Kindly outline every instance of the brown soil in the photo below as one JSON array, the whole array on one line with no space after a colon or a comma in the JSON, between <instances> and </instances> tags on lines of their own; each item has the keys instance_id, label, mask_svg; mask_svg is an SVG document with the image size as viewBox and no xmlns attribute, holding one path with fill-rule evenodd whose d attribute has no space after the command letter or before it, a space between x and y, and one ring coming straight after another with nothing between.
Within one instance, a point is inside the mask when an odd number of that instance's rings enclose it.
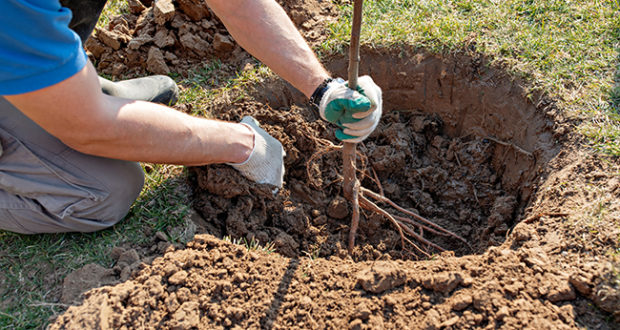
<instances>
[{"instance_id":1,"label":"brown soil","mask_svg":"<svg viewBox=\"0 0 620 330\"><path fill-rule=\"evenodd\" d=\"M253 328L387 328L392 329L497 327L545 329L572 328L582 325L607 327L600 320L601 316L590 308L583 296L593 296L603 282L602 275L609 271L599 263L590 263L583 270L561 271L556 265L557 260L548 254L549 249L539 246L544 239L531 225L520 224L506 247L492 249L481 256L454 257L446 255L432 261L418 262L385 260L357 263L349 259L284 258L275 254L249 250L206 235L199 236L184 249L167 253L125 283L89 291L82 306L72 307L52 324L52 329L77 327L90 328L172 328L176 329Z\"/></svg>"},{"instance_id":2,"label":"brown soil","mask_svg":"<svg viewBox=\"0 0 620 330\"><path fill-rule=\"evenodd\" d=\"M445 237L424 233L426 238L452 251L434 255L431 260L416 260L419 256L402 252L398 235L384 218L368 213L363 214L353 257L346 255L346 240L350 218L348 204L341 197L340 151L327 152L309 164L311 155L328 149L319 139L334 141L332 129L304 104L305 97L277 78L269 79L240 93L232 92L211 106L214 116L234 121L251 114L287 149L285 187L274 196L270 187L251 183L224 164L190 169L190 179L201 232L184 248L175 248L162 240L141 259L130 249L118 249L113 252L117 264L113 273L125 282L88 291L81 305L71 307L52 324L51 329L70 328L335 328L371 329L455 328L615 328L620 317L620 284L617 255L620 233L620 185L618 160L602 158L584 150L552 101L542 96L527 97L521 83L476 56L460 54L441 57L405 48L397 50L363 49L361 68L384 89L385 113L379 128L359 149L366 164L364 173L376 172L382 187L366 176L362 184L468 239L473 250ZM224 242L222 236L274 243L276 252L270 253ZM338 55L328 61L331 72L345 77L346 58ZM81 274L103 284L112 273L92 267ZM68 292L67 303L80 294ZM74 286L72 278L64 286Z\"/></svg>"},{"instance_id":3,"label":"brown soil","mask_svg":"<svg viewBox=\"0 0 620 330\"><path fill-rule=\"evenodd\" d=\"M153 2L134 0L129 2L130 12L112 19L106 27L97 29L84 45L98 71L116 77L128 77L147 73L166 74L173 72L186 76L193 70L199 70L209 59L224 62L222 70L233 72L252 62L251 56L238 46L221 21L199 0L161 0L147 7L141 4ZM279 0L306 40L313 44L324 40L326 23L337 14L336 8L331 2L307 0Z\"/></svg>"},{"instance_id":4,"label":"brown soil","mask_svg":"<svg viewBox=\"0 0 620 330\"><path fill-rule=\"evenodd\" d=\"M433 260L415 261L401 252L396 233L385 220L375 216L363 217L354 258L348 258L344 248L348 231L348 209L339 197L339 151L327 153L311 166L311 178L306 175L306 161L320 148L315 138L333 139L332 130L299 101L303 98L280 80L267 80L247 96L232 103L223 101L213 105L213 113L223 119L237 120L243 115L252 114L283 143L287 151L285 188L274 196L270 187L250 183L229 167L218 165L191 169L196 205L207 233L274 242L278 253L255 252L208 235L199 236L184 249L170 248L165 255L145 264L126 282L89 291L82 305L72 307L57 319L52 328L74 327L253 328L455 328L480 327L537 328L614 327L612 319L620 303L616 268L606 255L618 248L618 224L620 185L618 178L607 174L618 170L619 165L570 147L570 130L558 135L565 125L552 122L553 104L533 104L523 97L517 83L503 78L499 70L489 74L497 79L493 89L477 79L465 78L476 59L458 55L447 59L418 53L417 66L404 65L416 55L400 59L375 51L366 51L363 58L389 64L404 77L412 77L414 69L431 72L429 81L435 82L432 72L445 72L435 66L451 66L453 75L441 79L460 81L462 92L453 95L452 103L485 109L474 95L484 92L503 101L501 110L493 106L498 126L490 125L487 117L477 114L479 121L466 122L457 135L453 127L464 119L453 115L439 90L427 93L424 101L398 103L391 99L379 129L359 148L367 158L367 168L376 169L386 195L469 239L474 252L442 237L425 236L433 241L454 251L434 256ZM415 94L420 86L406 79L390 79L390 72L374 75L387 96ZM588 213L594 201L607 209L595 222ZM331 61L335 73L341 59ZM378 190L367 178L363 185ZM529 120L526 132L518 125ZM512 118L516 108L521 117Z\"/></svg>"}]
</instances>

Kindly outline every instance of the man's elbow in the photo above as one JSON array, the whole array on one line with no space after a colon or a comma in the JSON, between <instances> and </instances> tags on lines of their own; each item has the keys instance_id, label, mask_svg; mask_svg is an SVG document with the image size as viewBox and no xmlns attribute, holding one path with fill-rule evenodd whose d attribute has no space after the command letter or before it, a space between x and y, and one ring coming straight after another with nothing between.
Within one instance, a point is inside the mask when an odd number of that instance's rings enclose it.
<instances>
[{"instance_id":1,"label":"man's elbow","mask_svg":"<svg viewBox=\"0 0 620 330\"><path fill-rule=\"evenodd\" d=\"M80 152L87 154L99 156L105 156L105 147L113 138L113 134L110 126L98 121L93 120L75 125L70 129L66 129L61 133L56 135L61 141L71 148Z\"/></svg>"},{"instance_id":2,"label":"man's elbow","mask_svg":"<svg viewBox=\"0 0 620 330\"><path fill-rule=\"evenodd\" d=\"M104 156L101 153L101 146L102 144L100 140L90 137L85 136L81 137L71 136L73 137L65 138L67 137L60 138L61 141L71 148L82 153L91 155L100 156Z\"/></svg>"}]
</instances>

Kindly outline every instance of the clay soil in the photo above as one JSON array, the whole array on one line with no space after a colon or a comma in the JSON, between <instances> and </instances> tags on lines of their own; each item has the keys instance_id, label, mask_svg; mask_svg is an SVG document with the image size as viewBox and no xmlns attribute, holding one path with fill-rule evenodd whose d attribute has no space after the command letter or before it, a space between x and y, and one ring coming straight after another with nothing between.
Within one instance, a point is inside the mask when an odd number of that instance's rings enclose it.
<instances>
[{"instance_id":1,"label":"clay soil","mask_svg":"<svg viewBox=\"0 0 620 330\"><path fill-rule=\"evenodd\" d=\"M207 60L220 62L220 76L225 72L232 74L249 63L253 63L251 56L237 45L217 16L199 0L163 0L155 3L151 0L129 0L129 13L112 18L106 27L97 29L85 43L85 47L90 58L96 65L97 71L117 78L128 77L146 73L163 74L175 73L184 76L191 75L193 71L201 70ZM325 25L337 15L336 7L331 2L302 0L278 1L285 9L308 43L315 44L325 39Z\"/></svg>"},{"instance_id":2,"label":"clay soil","mask_svg":"<svg viewBox=\"0 0 620 330\"><path fill-rule=\"evenodd\" d=\"M79 305L73 306L55 320L50 328L172 328L176 329L259 328L350 328L354 329L519 328L544 329L594 328L609 329L618 327L620 299L617 262L611 254L619 248L620 186L618 162L587 153L552 101L542 95L526 98L522 82L516 81L475 55L457 54L442 57L410 49L363 49L362 68L384 89L385 109L379 128L358 148L361 184L467 239L469 246L452 238L423 232L425 238L449 251L443 253L419 243L432 259L401 247L399 235L384 217L368 212L362 214L355 251L348 256L346 246L350 217L349 203L342 199L340 150L331 150L325 140L337 144L332 127L320 120L298 92L277 78L270 78L240 94L233 90L212 105L212 114L219 119L237 121L248 114L254 116L268 132L282 142L287 153L285 186L274 194L273 187L251 183L227 165L216 165L192 168L187 182L192 191L199 234L186 246L176 247L164 242L151 249L116 248L113 252L117 265L113 270L91 265L65 279L66 302L70 302L84 290L70 291L88 278L96 282L85 287L108 285L85 292ZM224 236L247 242L273 243L271 251L224 242ZM344 77L347 58L336 56L327 61L331 71ZM606 211L594 213L591 206L598 202ZM382 205L389 213L402 215L391 207Z\"/></svg>"}]
</instances>

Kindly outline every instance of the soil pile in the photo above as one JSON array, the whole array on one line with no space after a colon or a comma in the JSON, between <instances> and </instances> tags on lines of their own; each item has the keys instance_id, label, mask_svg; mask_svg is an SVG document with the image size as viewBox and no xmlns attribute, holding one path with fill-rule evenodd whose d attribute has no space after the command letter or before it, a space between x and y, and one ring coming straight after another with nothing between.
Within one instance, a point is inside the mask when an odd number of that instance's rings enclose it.
<instances>
[{"instance_id":1,"label":"soil pile","mask_svg":"<svg viewBox=\"0 0 620 330\"><path fill-rule=\"evenodd\" d=\"M148 72L156 74L166 74L173 72L186 75L188 71L204 65L207 59L217 58L235 67L243 66L251 57L233 40L223 24L207 6L203 0L130 0L129 5L129 13L113 18L106 28L97 28L93 36L85 42L85 46L99 72L117 77L144 74ZM311 43L319 42L325 38L324 28L325 22L336 15L336 7L329 2L306 0L283 0L278 1L285 9L304 37Z\"/></svg>"},{"instance_id":2,"label":"soil pile","mask_svg":"<svg viewBox=\"0 0 620 330\"><path fill-rule=\"evenodd\" d=\"M553 267L554 260L540 244L542 238L531 225L521 224L515 230L514 240L501 248L493 248L483 255L457 258L445 255L433 261L418 262L386 260L356 263L349 259L314 259L310 258L290 259L260 251L249 251L242 246L230 244L209 235L200 235L183 250L172 251L156 259L128 281L112 287L105 287L89 291L82 306L71 307L51 325L51 329L76 328L160 328L183 329L317 328L386 329L493 328L498 327L548 329L567 329L577 327L576 317L587 325L606 327L590 319L589 301L582 298L604 288L601 277L609 270L598 263L591 263L585 270L568 273Z\"/></svg>"}]
</instances>

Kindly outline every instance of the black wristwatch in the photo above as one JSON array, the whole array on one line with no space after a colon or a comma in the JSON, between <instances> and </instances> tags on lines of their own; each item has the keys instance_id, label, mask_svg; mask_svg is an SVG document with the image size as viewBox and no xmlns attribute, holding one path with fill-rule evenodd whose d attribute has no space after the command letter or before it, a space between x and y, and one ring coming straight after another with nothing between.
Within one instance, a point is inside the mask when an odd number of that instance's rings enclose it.
<instances>
[{"instance_id":1,"label":"black wristwatch","mask_svg":"<svg viewBox=\"0 0 620 330\"><path fill-rule=\"evenodd\" d=\"M317 109L318 109L319 106L322 98L327 89L327 85L335 79L330 77L330 78L325 79L314 91L309 100L311 105Z\"/></svg>"}]
</instances>

